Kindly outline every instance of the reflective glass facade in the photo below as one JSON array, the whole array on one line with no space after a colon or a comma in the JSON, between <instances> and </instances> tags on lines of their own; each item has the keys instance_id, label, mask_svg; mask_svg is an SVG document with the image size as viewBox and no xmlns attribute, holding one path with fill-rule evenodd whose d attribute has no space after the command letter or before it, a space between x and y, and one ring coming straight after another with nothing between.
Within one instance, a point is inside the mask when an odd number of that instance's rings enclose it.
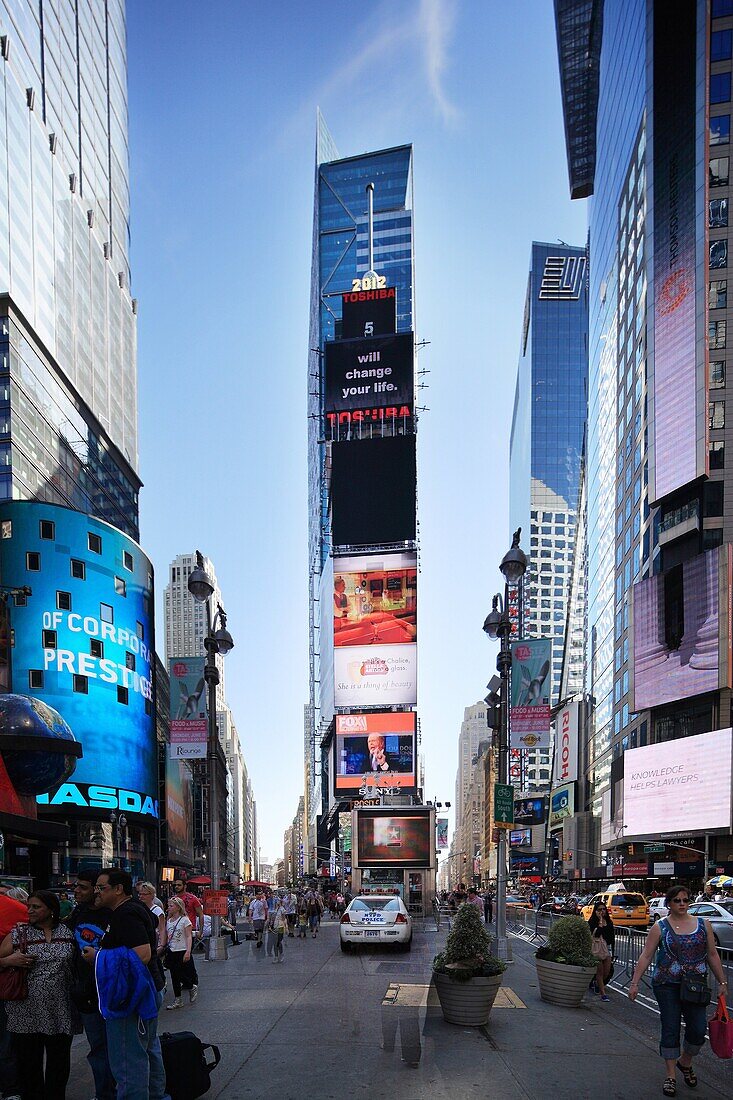
<instances>
[{"instance_id":1,"label":"reflective glass facade","mask_svg":"<svg viewBox=\"0 0 733 1100\"><path fill-rule=\"evenodd\" d=\"M136 324L129 289L129 188L128 169L125 12L123 0L35 0L0 0L0 33L6 45L0 63L0 269L0 293L8 295L42 345L132 468L137 468Z\"/></svg>"}]
</instances>

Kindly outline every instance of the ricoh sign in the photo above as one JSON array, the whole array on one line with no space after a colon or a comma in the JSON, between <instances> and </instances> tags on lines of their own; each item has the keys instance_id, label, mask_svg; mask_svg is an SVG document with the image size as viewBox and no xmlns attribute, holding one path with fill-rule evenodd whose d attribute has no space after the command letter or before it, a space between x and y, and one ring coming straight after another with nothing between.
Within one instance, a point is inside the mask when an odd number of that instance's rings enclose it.
<instances>
[{"instance_id":1,"label":"ricoh sign","mask_svg":"<svg viewBox=\"0 0 733 1100\"><path fill-rule=\"evenodd\" d=\"M575 782L578 777L578 758L579 702L574 701L567 704L557 715L555 721L555 741L554 786Z\"/></svg>"}]
</instances>

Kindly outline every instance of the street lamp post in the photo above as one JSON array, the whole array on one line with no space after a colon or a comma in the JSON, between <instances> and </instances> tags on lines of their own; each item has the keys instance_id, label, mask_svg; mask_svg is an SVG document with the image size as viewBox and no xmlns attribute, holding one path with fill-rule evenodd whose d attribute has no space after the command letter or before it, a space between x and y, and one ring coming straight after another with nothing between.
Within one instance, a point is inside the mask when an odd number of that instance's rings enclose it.
<instances>
[{"instance_id":1,"label":"street lamp post","mask_svg":"<svg viewBox=\"0 0 733 1100\"><path fill-rule=\"evenodd\" d=\"M497 656L497 669L500 679L499 762L498 769L500 783L508 783L509 739L509 702L511 667L511 657L510 640L512 625L508 612L509 585L517 585L527 570L527 557L519 547L521 527L514 533L511 547L502 560L499 568L505 579L504 598L499 593L493 597L491 611L484 622L483 629L492 638L499 638L500 650ZM500 829L497 862L497 955L500 960L507 961L509 954L506 927L507 845L506 829Z\"/></svg>"},{"instance_id":2,"label":"street lamp post","mask_svg":"<svg viewBox=\"0 0 733 1100\"><path fill-rule=\"evenodd\" d=\"M197 602L205 604L206 612L206 635L204 642L206 656L204 675L208 690L208 720L207 749L209 792L209 872L212 890L218 890L220 885L220 842L218 792L218 743L216 689L220 681L219 673L215 659L218 654L225 656L233 649L234 642L226 626L226 615L220 604L212 617L210 598L214 592L214 585L206 569L203 555L197 549L196 554L197 564L188 577L188 590ZM221 934L220 916L212 916L212 932L209 942L208 961L223 960L227 958L226 944Z\"/></svg>"}]
</instances>

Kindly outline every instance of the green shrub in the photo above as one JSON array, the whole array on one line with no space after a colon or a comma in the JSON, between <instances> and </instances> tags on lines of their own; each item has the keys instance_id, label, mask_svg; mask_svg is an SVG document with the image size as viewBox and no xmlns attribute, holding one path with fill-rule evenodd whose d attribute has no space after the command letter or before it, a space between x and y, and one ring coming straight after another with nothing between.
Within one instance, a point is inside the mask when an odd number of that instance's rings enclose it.
<instances>
[{"instance_id":1,"label":"green shrub","mask_svg":"<svg viewBox=\"0 0 733 1100\"><path fill-rule=\"evenodd\" d=\"M491 952L491 938L475 905L465 903L459 907L446 941L445 951L435 956L433 966L434 971L447 974L454 980L465 981L478 976L492 976L502 973L505 967Z\"/></svg>"},{"instance_id":2,"label":"green shrub","mask_svg":"<svg viewBox=\"0 0 733 1100\"><path fill-rule=\"evenodd\" d=\"M586 921L580 916L569 915L560 918L550 927L547 946L538 950L536 954L537 958L555 962L581 966L596 966L596 961L592 954L592 937Z\"/></svg>"}]
</instances>

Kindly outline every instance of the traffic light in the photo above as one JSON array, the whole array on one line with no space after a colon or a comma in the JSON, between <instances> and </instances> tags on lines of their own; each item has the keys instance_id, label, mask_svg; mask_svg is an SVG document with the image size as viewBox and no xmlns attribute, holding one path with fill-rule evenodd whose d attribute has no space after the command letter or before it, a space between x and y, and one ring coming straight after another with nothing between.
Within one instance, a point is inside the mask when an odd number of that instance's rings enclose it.
<instances>
[{"instance_id":1,"label":"traffic light","mask_svg":"<svg viewBox=\"0 0 733 1100\"><path fill-rule=\"evenodd\" d=\"M501 701L500 696L496 691L491 691L484 699L487 706L487 727L495 731L500 729L501 723Z\"/></svg>"}]
</instances>

